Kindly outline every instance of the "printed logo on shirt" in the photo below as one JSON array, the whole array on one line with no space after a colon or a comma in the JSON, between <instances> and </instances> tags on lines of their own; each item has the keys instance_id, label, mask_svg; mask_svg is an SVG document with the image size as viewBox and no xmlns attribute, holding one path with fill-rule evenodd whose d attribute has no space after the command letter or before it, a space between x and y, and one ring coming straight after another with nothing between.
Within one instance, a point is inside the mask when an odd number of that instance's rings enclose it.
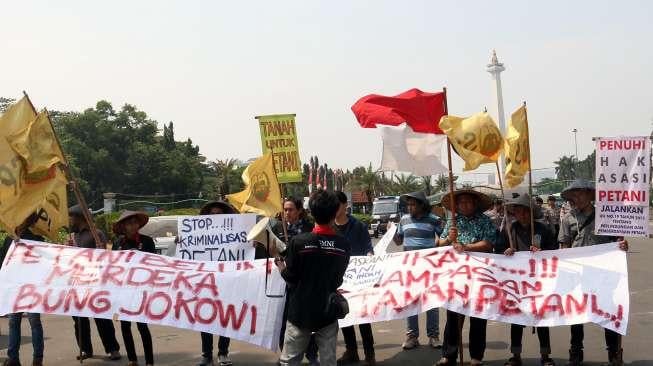
<instances>
[{"instance_id":1,"label":"printed logo on shirt","mask_svg":"<svg viewBox=\"0 0 653 366\"><path fill-rule=\"evenodd\" d=\"M321 247L324 248L335 248L335 241L321 240L319 242Z\"/></svg>"}]
</instances>

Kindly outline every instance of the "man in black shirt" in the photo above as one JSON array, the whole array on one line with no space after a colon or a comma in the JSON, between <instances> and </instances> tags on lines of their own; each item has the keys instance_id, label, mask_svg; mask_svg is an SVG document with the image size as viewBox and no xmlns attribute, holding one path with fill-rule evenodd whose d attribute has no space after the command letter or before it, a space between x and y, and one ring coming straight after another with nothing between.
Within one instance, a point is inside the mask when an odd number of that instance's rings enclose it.
<instances>
[{"instance_id":1,"label":"man in black shirt","mask_svg":"<svg viewBox=\"0 0 653 366\"><path fill-rule=\"evenodd\" d=\"M98 237L102 243L96 243L79 205L69 208L70 231L73 235L70 239L68 245L84 248L105 248L108 241L104 232L97 230ZM115 335L115 328L111 319L106 319L94 318L105 351L108 355L109 360L119 360L121 356L119 351L120 347ZM89 318L81 317L73 317L76 340L81 350L81 354L77 358L85 359L93 356L93 350Z\"/></svg>"},{"instance_id":2,"label":"man in black shirt","mask_svg":"<svg viewBox=\"0 0 653 366\"><path fill-rule=\"evenodd\" d=\"M350 244L345 238L337 234L332 227L339 207L339 201L333 192L319 191L312 196L309 204L317 225L312 232L297 235L289 243L285 260L276 260L282 276L289 286L288 320L286 326L284 346L280 361L280 365L300 365L302 357L310 338L312 332L315 332L318 345L321 365L336 365L336 341L338 329L337 316L327 310L329 298L341 286L350 256Z\"/></svg>"}]
</instances>

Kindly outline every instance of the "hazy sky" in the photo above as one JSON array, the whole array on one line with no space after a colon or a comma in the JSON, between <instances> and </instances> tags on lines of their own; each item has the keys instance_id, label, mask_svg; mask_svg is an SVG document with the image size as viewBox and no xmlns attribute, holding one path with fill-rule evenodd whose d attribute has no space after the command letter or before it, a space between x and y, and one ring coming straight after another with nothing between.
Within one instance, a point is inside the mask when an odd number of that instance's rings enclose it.
<instances>
[{"instance_id":1,"label":"hazy sky","mask_svg":"<svg viewBox=\"0 0 653 366\"><path fill-rule=\"evenodd\" d=\"M302 159L315 153L332 167L350 168L357 165L380 162L381 141L377 130L360 128L349 108L359 97L372 93L394 95L413 87L432 92L447 86L450 115L468 115L494 103L491 79L485 68L494 47L507 69L502 75L507 116L524 100L528 102L534 168L550 167L560 155L574 153L572 128L578 128L579 156L591 153L593 136L650 134L653 113L653 2L645 1L320 1L7 1L0 12L1 56L0 96L18 98L25 89L39 108L80 111L105 98L117 107L127 102L134 104L161 123L174 121L177 139L192 138L209 160L232 157L245 160L261 153L256 114L296 113Z\"/></svg>"}]
</instances>

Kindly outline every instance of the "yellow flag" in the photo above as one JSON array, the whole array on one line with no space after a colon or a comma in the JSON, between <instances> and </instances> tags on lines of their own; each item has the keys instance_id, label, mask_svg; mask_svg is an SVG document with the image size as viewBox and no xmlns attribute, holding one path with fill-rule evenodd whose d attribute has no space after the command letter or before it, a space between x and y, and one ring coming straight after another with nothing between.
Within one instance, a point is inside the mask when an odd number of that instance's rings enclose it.
<instances>
[{"instance_id":1,"label":"yellow flag","mask_svg":"<svg viewBox=\"0 0 653 366\"><path fill-rule=\"evenodd\" d=\"M467 118L452 116L444 116L440 121L439 125L448 137L453 147L457 153L465 162L464 171L476 169L480 165L486 163L495 163L498 159L502 148L503 140L500 131L488 113L482 112Z\"/></svg>"},{"instance_id":2,"label":"yellow flag","mask_svg":"<svg viewBox=\"0 0 653 366\"><path fill-rule=\"evenodd\" d=\"M23 163L19 155L16 154L7 141L6 138L16 133L27 126L36 116L27 97L23 97L20 101L11 106L4 114L0 115L0 226L7 231L13 233L16 227L26 219L33 211L33 210L25 214L24 211L18 212L13 211L13 209L19 201L25 184L23 176ZM36 204L31 208L36 209Z\"/></svg>"},{"instance_id":3,"label":"yellow flag","mask_svg":"<svg viewBox=\"0 0 653 366\"><path fill-rule=\"evenodd\" d=\"M41 172L46 171L53 165L60 162L66 162L60 149L47 112L42 111L26 126L14 134L7 137L9 144L19 156L23 159L26 164L26 169L28 174L37 174Z\"/></svg>"},{"instance_id":4,"label":"yellow flag","mask_svg":"<svg viewBox=\"0 0 653 366\"><path fill-rule=\"evenodd\" d=\"M530 170L529 159L530 154L529 141L529 131L527 118L526 107L522 106L511 115L511 119L508 126L508 130L505 142L505 153L507 165L505 175L505 181L508 187L512 188L522 183L525 175Z\"/></svg>"},{"instance_id":5,"label":"yellow flag","mask_svg":"<svg viewBox=\"0 0 653 366\"><path fill-rule=\"evenodd\" d=\"M274 167L272 153L267 153L253 162L243 171L242 178L246 186L244 191L233 194L227 196L228 201L237 209L241 212L246 212L255 213L271 217L282 211L281 195L278 181Z\"/></svg>"},{"instance_id":6,"label":"yellow flag","mask_svg":"<svg viewBox=\"0 0 653 366\"><path fill-rule=\"evenodd\" d=\"M69 220L67 196L67 180L64 174L60 169L56 169L56 177L55 175L56 184L51 192L45 197L45 201L42 204L36 211L39 217L39 219L33 227L32 231L36 234L44 236L54 242L58 241L59 230L68 225Z\"/></svg>"}]
</instances>

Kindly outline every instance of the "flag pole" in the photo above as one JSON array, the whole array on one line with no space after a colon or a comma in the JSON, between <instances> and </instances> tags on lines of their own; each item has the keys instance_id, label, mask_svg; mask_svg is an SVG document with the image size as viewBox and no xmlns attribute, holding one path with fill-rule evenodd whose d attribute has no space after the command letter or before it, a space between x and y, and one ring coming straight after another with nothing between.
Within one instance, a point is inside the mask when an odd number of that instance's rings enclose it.
<instances>
[{"instance_id":1,"label":"flag pole","mask_svg":"<svg viewBox=\"0 0 653 366\"><path fill-rule=\"evenodd\" d=\"M530 203L529 201L530 209L530 217L531 239L531 245L535 245L534 218L533 198L532 169L531 158L530 135L530 128L528 122L528 117L527 112L526 103L524 100L523 104L525 117L526 117L527 133L528 154L529 174L529 189ZM536 247L540 248L540 243L538 243Z\"/></svg>"},{"instance_id":2,"label":"flag pole","mask_svg":"<svg viewBox=\"0 0 653 366\"><path fill-rule=\"evenodd\" d=\"M515 246L513 240L510 227L508 227L508 216L506 202L506 198L502 178L498 161L495 163L497 169L499 184L501 189L501 193L503 201L503 211L504 215L503 222L506 226L505 229L508 237L509 243L511 249L515 250Z\"/></svg>"},{"instance_id":3,"label":"flag pole","mask_svg":"<svg viewBox=\"0 0 653 366\"><path fill-rule=\"evenodd\" d=\"M66 160L61 144L48 112L45 113L48 115L48 120L59 149L61 152L64 160L60 165L75 194L77 201L82 211L83 216L88 225L97 248L101 248L106 249L106 243L102 243L97 232L97 229L89 211L87 204L71 171ZM24 90L23 93L35 114L39 114L38 113L27 93Z\"/></svg>"},{"instance_id":4,"label":"flag pole","mask_svg":"<svg viewBox=\"0 0 653 366\"><path fill-rule=\"evenodd\" d=\"M288 244L288 239L287 224L283 210L283 208L285 201L285 188L283 184L279 182L279 189L281 197L282 210L281 214L283 231L285 243ZM270 149L271 157L273 168L274 171L277 176L277 182L278 180L278 175L275 162L274 155L274 149Z\"/></svg>"},{"instance_id":5,"label":"flag pole","mask_svg":"<svg viewBox=\"0 0 653 366\"><path fill-rule=\"evenodd\" d=\"M449 138L447 135L447 151L449 183L449 190L451 205L450 207L451 211L451 228L457 228L456 221L456 212L454 188L454 179L453 179L451 143ZM458 321L458 341L459 361L459 365L464 366L464 362L463 357L464 357L462 335L463 323L464 319L459 313L457 317ZM444 108L444 114L448 116L447 91L445 86L443 92L444 96L443 100Z\"/></svg>"}]
</instances>

